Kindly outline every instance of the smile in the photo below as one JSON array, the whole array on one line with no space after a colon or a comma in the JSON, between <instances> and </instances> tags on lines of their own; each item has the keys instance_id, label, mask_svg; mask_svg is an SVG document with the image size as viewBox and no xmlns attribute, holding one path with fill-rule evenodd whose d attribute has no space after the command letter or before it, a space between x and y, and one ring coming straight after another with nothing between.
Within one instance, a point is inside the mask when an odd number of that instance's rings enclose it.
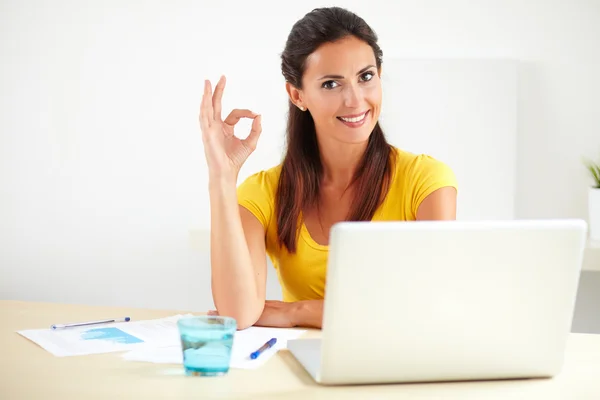
<instances>
[{"instance_id":1,"label":"smile","mask_svg":"<svg viewBox=\"0 0 600 400\"><path fill-rule=\"evenodd\" d=\"M353 115L341 117L337 117L341 122L348 126L353 127L357 127L361 125L365 121L368 114L369 114L370 110L367 111L360 114Z\"/></svg>"},{"instance_id":2,"label":"smile","mask_svg":"<svg viewBox=\"0 0 600 400\"><path fill-rule=\"evenodd\" d=\"M355 123L363 120L369 111L367 111L356 116L344 117L337 117L342 120L342 121Z\"/></svg>"}]
</instances>

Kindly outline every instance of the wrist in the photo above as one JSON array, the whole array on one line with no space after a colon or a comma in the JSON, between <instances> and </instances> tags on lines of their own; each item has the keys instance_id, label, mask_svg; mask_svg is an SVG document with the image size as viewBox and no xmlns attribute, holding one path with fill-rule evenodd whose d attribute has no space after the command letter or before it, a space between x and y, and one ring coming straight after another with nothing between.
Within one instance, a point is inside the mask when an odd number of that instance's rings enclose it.
<instances>
[{"instance_id":1,"label":"wrist","mask_svg":"<svg viewBox=\"0 0 600 400\"><path fill-rule=\"evenodd\" d=\"M317 302L313 300L305 300L301 301L290 303L291 307L290 318L290 322L293 327L311 327L313 324L313 319L315 318L317 311Z\"/></svg>"},{"instance_id":2,"label":"wrist","mask_svg":"<svg viewBox=\"0 0 600 400\"><path fill-rule=\"evenodd\" d=\"M293 327L297 327L302 325L303 318L303 314L305 311L305 301L298 301L296 302L288 303L290 308L288 313L290 321L290 325Z\"/></svg>"},{"instance_id":3,"label":"wrist","mask_svg":"<svg viewBox=\"0 0 600 400\"><path fill-rule=\"evenodd\" d=\"M290 303L289 321L292 327L303 327L320 329L322 325L323 308L324 302L323 300L306 300Z\"/></svg>"},{"instance_id":4,"label":"wrist","mask_svg":"<svg viewBox=\"0 0 600 400\"><path fill-rule=\"evenodd\" d=\"M225 176L209 176L208 187L210 193L218 193L220 194L224 192L235 191L237 187L237 176Z\"/></svg>"},{"instance_id":5,"label":"wrist","mask_svg":"<svg viewBox=\"0 0 600 400\"><path fill-rule=\"evenodd\" d=\"M209 184L209 188L215 186L232 186L230 185L236 186L237 184L238 173L219 174L215 174L209 173L209 178L208 180Z\"/></svg>"}]
</instances>

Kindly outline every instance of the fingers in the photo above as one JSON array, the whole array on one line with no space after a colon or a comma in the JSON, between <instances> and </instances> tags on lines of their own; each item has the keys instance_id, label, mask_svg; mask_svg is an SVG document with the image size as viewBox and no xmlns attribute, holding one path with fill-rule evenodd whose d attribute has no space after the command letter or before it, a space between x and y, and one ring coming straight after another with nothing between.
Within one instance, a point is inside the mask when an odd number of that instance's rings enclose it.
<instances>
[{"instance_id":1,"label":"fingers","mask_svg":"<svg viewBox=\"0 0 600 400\"><path fill-rule=\"evenodd\" d=\"M219 315L217 311L215 310L209 310L207 314L207 315L212 316L217 316Z\"/></svg>"},{"instance_id":2,"label":"fingers","mask_svg":"<svg viewBox=\"0 0 600 400\"><path fill-rule=\"evenodd\" d=\"M235 109L231 111L231 112L224 121L227 124L232 126L236 124L242 118L256 118L258 114L255 113L247 109Z\"/></svg>"},{"instance_id":3,"label":"fingers","mask_svg":"<svg viewBox=\"0 0 600 400\"><path fill-rule=\"evenodd\" d=\"M247 138L243 140L244 144L252 150L255 150L257 145L258 140L262 131L262 124L261 126L262 116L258 115L254 120L252 124L252 128L250 133Z\"/></svg>"},{"instance_id":4,"label":"fingers","mask_svg":"<svg viewBox=\"0 0 600 400\"><path fill-rule=\"evenodd\" d=\"M204 89L200 111L200 120L201 126L204 131L210 126L213 120L213 110L211 98L212 97L211 92L212 92L211 85L210 81L205 80Z\"/></svg>"},{"instance_id":5,"label":"fingers","mask_svg":"<svg viewBox=\"0 0 600 400\"><path fill-rule=\"evenodd\" d=\"M213 119L219 121L221 120L222 100L223 92L225 87L226 81L225 76L221 76L215 88L214 94L212 98L213 114Z\"/></svg>"}]
</instances>

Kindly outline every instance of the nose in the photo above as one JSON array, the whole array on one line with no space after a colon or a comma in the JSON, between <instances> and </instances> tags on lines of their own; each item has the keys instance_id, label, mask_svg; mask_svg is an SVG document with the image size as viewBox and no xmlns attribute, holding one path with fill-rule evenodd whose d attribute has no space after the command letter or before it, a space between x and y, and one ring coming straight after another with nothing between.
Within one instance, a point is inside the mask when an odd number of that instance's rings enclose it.
<instances>
[{"instance_id":1,"label":"nose","mask_svg":"<svg viewBox=\"0 0 600 400\"><path fill-rule=\"evenodd\" d=\"M357 85L351 84L345 86L343 91L344 101L344 106L348 108L358 108L360 104L362 97L361 89Z\"/></svg>"}]
</instances>

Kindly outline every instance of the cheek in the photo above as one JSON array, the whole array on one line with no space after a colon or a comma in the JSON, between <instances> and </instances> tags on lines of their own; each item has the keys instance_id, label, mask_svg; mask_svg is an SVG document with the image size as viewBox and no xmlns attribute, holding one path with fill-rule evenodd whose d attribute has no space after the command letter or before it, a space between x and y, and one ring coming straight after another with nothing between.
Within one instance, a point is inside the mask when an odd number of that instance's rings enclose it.
<instances>
[{"instance_id":1,"label":"cheek","mask_svg":"<svg viewBox=\"0 0 600 400\"><path fill-rule=\"evenodd\" d=\"M311 114L316 123L323 121L331 120L337 116L337 112L339 111L341 99L339 94L332 92L328 93L326 92L318 96L313 96L311 100L312 108Z\"/></svg>"},{"instance_id":2,"label":"cheek","mask_svg":"<svg viewBox=\"0 0 600 400\"><path fill-rule=\"evenodd\" d=\"M375 86L369 88L365 93L365 98L370 104L374 106L378 106L381 104L382 100L382 93L381 86L379 85L373 85Z\"/></svg>"}]
</instances>

